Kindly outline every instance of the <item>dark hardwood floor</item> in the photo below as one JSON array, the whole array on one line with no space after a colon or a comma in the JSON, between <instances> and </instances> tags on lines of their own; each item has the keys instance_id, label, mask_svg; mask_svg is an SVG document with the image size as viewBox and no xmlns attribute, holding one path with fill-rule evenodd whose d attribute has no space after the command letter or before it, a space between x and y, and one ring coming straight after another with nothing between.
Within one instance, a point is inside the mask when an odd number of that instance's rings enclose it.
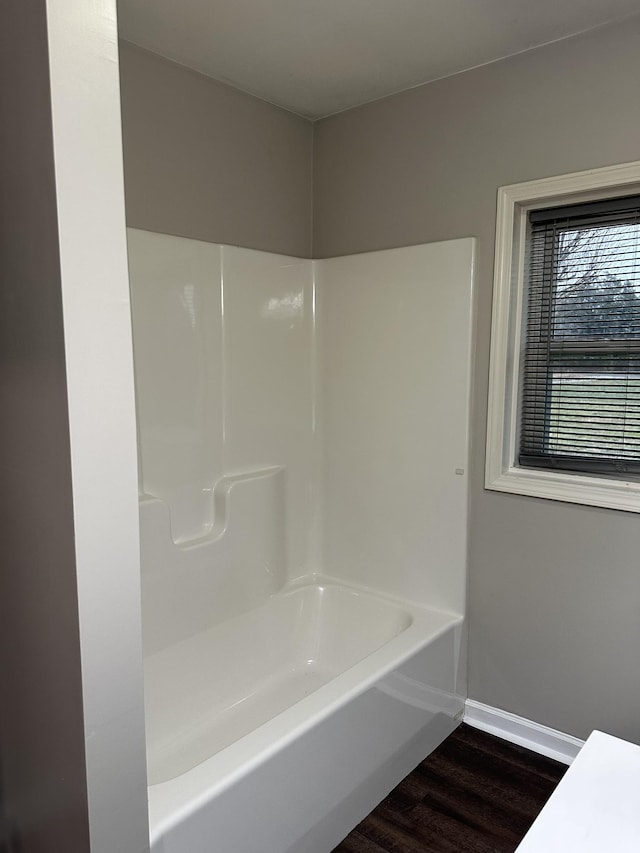
<instances>
[{"instance_id":1,"label":"dark hardwood floor","mask_svg":"<svg viewBox=\"0 0 640 853\"><path fill-rule=\"evenodd\" d=\"M335 849L334 853L512 853L519 843L566 770L566 766L472 728L463 724L435 751L398 785L386 799Z\"/></svg>"}]
</instances>

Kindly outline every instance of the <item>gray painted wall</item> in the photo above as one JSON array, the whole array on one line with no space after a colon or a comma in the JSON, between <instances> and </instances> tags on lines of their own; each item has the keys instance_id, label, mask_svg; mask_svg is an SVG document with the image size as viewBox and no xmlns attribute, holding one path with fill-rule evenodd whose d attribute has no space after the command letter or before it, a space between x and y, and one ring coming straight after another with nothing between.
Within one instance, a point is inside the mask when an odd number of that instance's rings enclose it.
<instances>
[{"instance_id":1,"label":"gray painted wall","mask_svg":"<svg viewBox=\"0 0 640 853\"><path fill-rule=\"evenodd\" d=\"M305 257L311 256L312 125L302 118L127 43L120 43L120 62L127 220L129 226L159 232Z\"/></svg>"},{"instance_id":2,"label":"gray painted wall","mask_svg":"<svg viewBox=\"0 0 640 853\"><path fill-rule=\"evenodd\" d=\"M2 5L0 15L0 411L0 730L0 804L0 848L25 853L46 853L53 850L84 853L89 849L77 596L65 364L47 53L45 0Z\"/></svg>"},{"instance_id":3,"label":"gray painted wall","mask_svg":"<svg viewBox=\"0 0 640 853\"><path fill-rule=\"evenodd\" d=\"M470 697L582 737L597 727L640 742L640 517L632 514L488 492L483 489L496 191L500 185L640 159L640 21L581 36L415 89L324 120L315 125L314 172L314 256L323 257L473 235L479 238L477 293L478 311L474 395L470 552Z\"/></svg>"}]
</instances>

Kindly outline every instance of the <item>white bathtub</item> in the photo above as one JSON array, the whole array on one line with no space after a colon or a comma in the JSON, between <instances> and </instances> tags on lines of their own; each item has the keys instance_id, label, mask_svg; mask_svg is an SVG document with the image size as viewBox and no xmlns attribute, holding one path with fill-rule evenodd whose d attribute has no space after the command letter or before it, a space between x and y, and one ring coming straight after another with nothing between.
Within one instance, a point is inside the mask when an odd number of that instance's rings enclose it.
<instances>
[{"instance_id":1,"label":"white bathtub","mask_svg":"<svg viewBox=\"0 0 640 853\"><path fill-rule=\"evenodd\" d=\"M327 580L289 585L266 600L261 606L148 656L145 664L151 843L156 853L327 853L414 767L456 726L463 710L463 698L455 693L462 621L459 616L388 599L373 593Z\"/></svg>"}]
</instances>

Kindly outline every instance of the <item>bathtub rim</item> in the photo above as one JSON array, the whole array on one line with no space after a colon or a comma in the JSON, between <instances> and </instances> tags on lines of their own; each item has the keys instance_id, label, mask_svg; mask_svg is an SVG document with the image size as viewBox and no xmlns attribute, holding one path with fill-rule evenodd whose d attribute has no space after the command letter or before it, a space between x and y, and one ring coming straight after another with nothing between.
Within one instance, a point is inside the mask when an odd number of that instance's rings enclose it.
<instances>
[{"instance_id":1,"label":"bathtub rim","mask_svg":"<svg viewBox=\"0 0 640 853\"><path fill-rule=\"evenodd\" d=\"M222 792L238 782L283 749L402 665L417 653L449 631L454 629L457 644L461 642L464 615L443 609L425 607L365 586L347 582L340 578L317 574L294 579L272 595L271 599L305 586L338 586L383 600L405 611L411 618L410 624L398 634L322 686L228 746L181 774L148 787L150 841L152 846L160 842L163 836ZM459 658L459 646L456 650L456 662Z\"/></svg>"},{"instance_id":2,"label":"bathtub rim","mask_svg":"<svg viewBox=\"0 0 640 853\"><path fill-rule=\"evenodd\" d=\"M340 584L312 582L291 584L264 598L259 605L231 617L145 658L144 668L149 787L176 779L303 700L406 631L414 619L406 607L360 589ZM260 697L264 688L270 693L272 677L278 685L272 692L277 707L261 706ZM245 702L251 709L242 726L228 725L238 709L242 718ZM238 650L248 664L228 665ZM311 687L306 684L304 675L317 673L318 682ZM302 678L299 689L290 694L289 682ZM216 735L219 720L227 734ZM183 709L176 719L174 702ZM286 696L278 700L280 689Z\"/></svg>"}]
</instances>

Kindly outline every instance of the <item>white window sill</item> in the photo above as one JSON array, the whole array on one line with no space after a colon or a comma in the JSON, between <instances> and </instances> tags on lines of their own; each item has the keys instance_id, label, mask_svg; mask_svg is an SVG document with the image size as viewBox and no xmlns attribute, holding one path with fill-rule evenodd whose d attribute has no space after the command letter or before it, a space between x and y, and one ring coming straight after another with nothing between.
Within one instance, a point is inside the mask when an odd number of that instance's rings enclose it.
<instances>
[{"instance_id":1,"label":"white window sill","mask_svg":"<svg viewBox=\"0 0 640 853\"><path fill-rule=\"evenodd\" d=\"M485 484L487 489L573 503L603 507L640 513L640 482L613 479L545 470L526 469L514 466L506 469L500 474L492 478L488 478Z\"/></svg>"}]
</instances>

